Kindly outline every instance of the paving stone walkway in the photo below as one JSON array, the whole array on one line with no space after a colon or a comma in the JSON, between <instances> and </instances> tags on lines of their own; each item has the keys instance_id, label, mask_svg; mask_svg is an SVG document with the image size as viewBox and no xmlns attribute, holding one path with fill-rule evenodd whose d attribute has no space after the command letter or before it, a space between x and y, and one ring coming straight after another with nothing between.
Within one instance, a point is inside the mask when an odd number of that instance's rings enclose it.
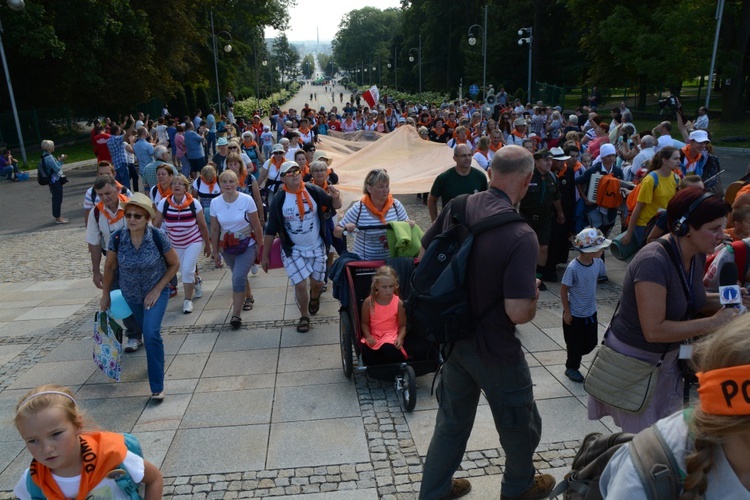
<instances>
[{"instance_id":1,"label":"paving stone walkway","mask_svg":"<svg viewBox=\"0 0 750 500\"><path fill-rule=\"evenodd\" d=\"M299 335L294 328L298 315L283 269L251 277L257 306L243 317L243 329L233 332L228 325L231 288L230 273L203 260L200 265L206 295L194 301L195 311L187 316L181 312L182 292L170 302L163 324L166 350L166 400L158 405L149 401L144 351L125 356L122 382L116 384L100 374L91 360L91 331L99 295L90 278L90 261L85 249L83 227L54 231L0 237L0 387L0 498L7 498L30 458L11 421L16 400L32 386L53 381L70 386L93 421L104 428L134 433L141 441L147 458L160 467L165 477L166 498L230 498L273 497L323 499L415 498L420 484L422 466L433 428L437 404L430 392L432 374L418 378L417 406L412 413L404 413L392 385L357 374L352 382L342 375L339 347L338 303L326 292L309 334ZM538 468L562 478L582 437L589 432L615 430L610 420L587 421L584 389L563 376L565 356L558 285L542 293L535 321L518 329L531 369L536 400L543 420L542 442L534 458ZM504 462L488 406L481 402L467 451L457 476L471 477L474 489L467 499L498 498ZM624 265L608 259L610 282L599 286L599 321L607 323L618 297ZM427 228L426 208L412 197L401 197L411 217ZM51 266L38 249L47 247L60 256Z\"/></svg>"}]
</instances>

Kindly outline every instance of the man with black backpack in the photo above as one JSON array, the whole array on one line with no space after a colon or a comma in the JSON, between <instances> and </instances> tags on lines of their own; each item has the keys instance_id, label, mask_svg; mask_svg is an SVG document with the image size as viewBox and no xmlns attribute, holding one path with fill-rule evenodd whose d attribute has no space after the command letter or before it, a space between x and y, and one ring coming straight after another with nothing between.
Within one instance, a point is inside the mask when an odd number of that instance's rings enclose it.
<instances>
[{"instance_id":1,"label":"man with black backpack","mask_svg":"<svg viewBox=\"0 0 750 500\"><path fill-rule=\"evenodd\" d=\"M542 499L548 496L556 482L551 475L536 475L532 457L541 438L541 419L534 401L530 372L515 331L515 325L530 322L535 316L539 291L535 273L538 245L535 233L523 220L514 220L482 231L473 241L464 281L472 312L478 318L472 333L454 342L444 365L437 391L439 405L435 428L425 462L420 494L421 499L458 498L472 490L468 479L450 479L461 463L472 428L480 396L483 392L491 409L506 459L501 499ZM498 151L491 162L492 178L489 190L474 194L465 199L465 223L470 227L497 214L510 213L526 193L534 170L534 160L529 152L519 146L507 146ZM430 243L454 224L454 201L447 205L422 239L422 246L429 249Z\"/></svg>"}]
</instances>

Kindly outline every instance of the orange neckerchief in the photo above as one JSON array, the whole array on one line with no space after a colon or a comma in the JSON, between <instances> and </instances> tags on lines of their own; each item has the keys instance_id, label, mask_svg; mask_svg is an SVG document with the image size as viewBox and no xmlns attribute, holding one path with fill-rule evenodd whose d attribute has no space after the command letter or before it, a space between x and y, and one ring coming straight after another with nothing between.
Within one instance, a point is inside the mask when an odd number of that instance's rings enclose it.
<instances>
[{"instance_id":1,"label":"orange neckerchief","mask_svg":"<svg viewBox=\"0 0 750 500\"><path fill-rule=\"evenodd\" d=\"M277 159L277 155L272 155L271 162L274 166L276 166L277 170L280 170L281 165L286 161L284 156L279 156Z\"/></svg>"},{"instance_id":2,"label":"orange neckerchief","mask_svg":"<svg viewBox=\"0 0 750 500\"><path fill-rule=\"evenodd\" d=\"M513 135L519 138L520 139L526 139L526 135L521 133L514 129L511 133Z\"/></svg>"},{"instance_id":3,"label":"orange neckerchief","mask_svg":"<svg viewBox=\"0 0 750 500\"><path fill-rule=\"evenodd\" d=\"M490 144L489 149L491 151L496 152L503 147L503 143L501 142L500 142L496 145L498 146L492 146L494 145Z\"/></svg>"},{"instance_id":4,"label":"orange neckerchief","mask_svg":"<svg viewBox=\"0 0 750 500\"><path fill-rule=\"evenodd\" d=\"M567 164L565 164L561 170L557 172L557 175L558 179L563 178L568 168Z\"/></svg>"},{"instance_id":5,"label":"orange neckerchief","mask_svg":"<svg viewBox=\"0 0 750 500\"><path fill-rule=\"evenodd\" d=\"M686 146L682 148L682 150L686 158L687 163L690 164L695 162L698 161L702 154L698 153L696 153L693 157L690 144L687 144Z\"/></svg>"},{"instance_id":6,"label":"orange neckerchief","mask_svg":"<svg viewBox=\"0 0 750 500\"><path fill-rule=\"evenodd\" d=\"M216 179L212 182L207 182L203 176L200 176L201 181L207 185L208 189L208 193L211 194L213 193L213 189L214 187L217 183Z\"/></svg>"},{"instance_id":7,"label":"orange neckerchief","mask_svg":"<svg viewBox=\"0 0 750 500\"><path fill-rule=\"evenodd\" d=\"M390 209L393 205L393 197L389 194L387 198L386 202L382 210L378 210L373 204L370 196L366 195L362 197L361 201L371 213L379 218L381 222L385 224L386 222L385 216Z\"/></svg>"},{"instance_id":8,"label":"orange neckerchief","mask_svg":"<svg viewBox=\"0 0 750 500\"><path fill-rule=\"evenodd\" d=\"M118 203L118 208L116 211L116 215L113 217L110 215L108 210L106 210L102 200L96 206L100 213L104 215L111 225L121 220L124 216L124 209L120 208L120 206ZM118 198L120 202L124 203L129 200L126 196L122 194L118 194Z\"/></svg>"},{"instance_id":9,"label":"orange neckerchief","mask_svg":"<svg viewBox=\"0 0 750 500\"><path fill-rule=\"evenodd\" d=\"M162 199L167 198L172 195L171 183L169 186L166 190L163 190L160 184L157 183L157 187L158 191L162 198Z\"/></svg>"},{"instance_id":10,"label":"orange neckerchief","mask_svg":"<svg viewBox=\"0 0 750 500\"><path fill-rule=\"evenodd\" d=\"M304 201L305 199L312 210L313 203L309 194L305 188L305 184L302 182L300 187L297 191L293 191L288 188L285 183L282 186L282 188L285 192L296 195L298 211L299 211L300 220L303 220L305 212L304 209Z\"/></svg>"},{"instance_id":11,"label":"orange neckerchief","mask_svg":"<svg viewBox=\"0 0 750 500\"><path fill-rule=\"evenodd\" d=\"M127 448L122 434L107 432L92 432L79 436L82 459L81 476L79 490L75 500L84 500L89 494L107 475L118 467L125 459L127 452ZM33 459L29 468L29 473L33 481L42 491L47 499L65 500L65 497L53 477L51 472L47 467Z\"/></svg>"},{"instance_id":12,"label":"orange neckerchief","mask_svg":"<svg viewBox=\"0 0 750 500\"><path fill-rule=\"evenodd\" d=\"M243 145L247 148L257 147L258 146L255 140L251 140L249 143L245 141L243 141Z\"/></svg>"},{"instance_id":13,"label":"orange neckerchief","mask_svg":"<svg viewBox=\"0 0 750 500\"><path fill-rule=\"evenodd\" d=\"M386 109L386 116L390 117L392 113L392 109Z\"/></svg>"},{"instance_id":14,"label":"orange neckerchief","mask_svg":"<svg viewBox=\"0 0 750 500\"><path fill-rule=\"evenodd\" d=\"M329 185L327 180L324 180L323 185L320 185L316 183L314 184L327 192L328 191L328 187Z\"/></svg>"},{"instance_id":15,"label":"orange neckerchief","mask_svg":"<svg viewBox=\"0 0 750 500\"><path fill-rule=\"evenodd\" d=\"M181 211L186 209L193 203L193 198L191 194L187 193L184 196L182 204L178 205L176 203L174 200L174 196L167 197L167 203L177 211Z\"/></svg>"},{"instance_id":16,"label":"orange neckerchief","mask_svg":"<svg viewBox=\"0 0 750 500\"><path fill-rule=\"evenodd\" d=\"M456 128L457 124L457 122L453 121L446 121L445 124L448 128L452 129Z\"/></svg>"},{"instance_id":17,"label":"orange neckerchief","mask_svg":"<svg viewBox=\"0 0 750 500\"><path fill-rule=\"evenodd\" d=\"M306 127L302 127L302 125L299 129L300 134L305 135L309 132L309 128L305 126Z\"/></svg>"},{"instance_id":18,"label":"orange neckerchief","mask_svg":"<svg viewBox=\"0 0 750 500\"><path fill-rule=\"evenodd\" d=\"M116 182L115 180L118 191L118 192L122 193L123 191L123 185L117 181Z\"/></svg>"},{"instance_id":19,"label":"orange neckerchief","mask_svg":"<svg viewBox=\"0 0 750 500\"><path fill-rule=\"evenodd\" d=\"M442 137L445 132L445 129L441 127L442 128L433 128L433 130L438 137Z\"/></svg>"},{"instance_id":20,"label":"orange neckerchief","mask_svg":"<svg viewBox=\"0 0 750 500\"><path fill-rule=\"evenodd\" d=\"M579 170L583 168L583 165L579 161L573 166L574 172L578 172Z\"/></svg>"},{"instance_id":21,"label":"orange neckerchief","mask_svg":"<svg viewBox=\"0 0 750 500\"><path fill-rule=\"evenodd\" d=\"M240 176L239 174L238 177L238 184L237 188L238 190L245 186L245 183L247 179L247 171L245 171L244 175Z\"/></svg>"}]
</instances>

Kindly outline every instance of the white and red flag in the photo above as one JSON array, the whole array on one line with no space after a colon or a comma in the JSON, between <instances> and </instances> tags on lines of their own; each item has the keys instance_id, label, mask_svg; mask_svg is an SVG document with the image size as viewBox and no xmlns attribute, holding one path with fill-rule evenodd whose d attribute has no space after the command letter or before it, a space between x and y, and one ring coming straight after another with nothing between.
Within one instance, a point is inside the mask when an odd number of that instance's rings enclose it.
<instances>
[{"instance_id":1,"label":"white and red flag","mask_svg":"<svg viewBox=\"0 0 750 500\"><path fill-rule=\"evenodd\" d=\"M378 87L374 85L362 94L362 98L369 104L370 108L375 108L378 103L380 98Z\"/></svg>"}]
</instances>

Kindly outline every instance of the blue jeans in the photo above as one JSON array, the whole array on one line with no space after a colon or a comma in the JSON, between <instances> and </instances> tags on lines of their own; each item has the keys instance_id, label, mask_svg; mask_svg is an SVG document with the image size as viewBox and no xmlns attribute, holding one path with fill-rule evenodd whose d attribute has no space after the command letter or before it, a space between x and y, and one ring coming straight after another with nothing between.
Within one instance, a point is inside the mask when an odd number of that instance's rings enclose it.
<instances>
[{"instance_id":1,"label":"blue jeans","mask_svg":"<svg viewBox=\"0 0 750 500\"><path fill-rule=\"evenodd\" d=\"M115 177L118 182L125 186L130 186L130 172L127 164L123 164L116 169L115 173Z\"/></svg>"},{"instance_id":2,"label":"blue jeans","mask_svg":"<svg viewBox=\"0 0 750 500\"><path fill-rule=\"evenodd\" d=\"M147 357L148 376L151 393L158 393L164 391L164 377L165 355L163 340L160 331L162 322L169 300L169 288L165 287L156 303L150 309L146 310L142 302L138 303L127 302L142 330Z\"/></svg>"},{"instance_id":3,"label":"blue jeans","mask_svg":"<svg viewBox=\"0 0 750 500\"><path fill-rule=\"evenodd\" d=\"M208 132L206 136L206 152L211 155L216 154L216 132Z\"/></svg>"},{"instance_id":4,"label":"blue jeans","mask_svg":"<svg viewBox=\"0 0 750 500\"><path fill-rule=\"evenodd\" d=\"M8 165L0 170L0 176L5 175L7 180L11 180L14 175L18 175L19 171L18 166L15 161L12 165Z\"/></svg>"},{"instance_id":5,"label":"blue jeans","mask_svg":"<svg viewBox=\"0 0 750 500\"><path fill-rule=\"evenodd\" d=\"M445 497L451 491L451 478L461 463L473 425L481 392L485 393L506 458L502 484L502 494L508 496L519 496L533 485L535 470L532 457L541 439L541 419L533 398L532 382L527 362L523 358L516 365L504 365L482 361L476 351L474 339L466 339L456 343L444 366L442 377L437 389L439 405L433 436L426 456L419 499L433 499Z\"/></svg>"}]
</instances>

